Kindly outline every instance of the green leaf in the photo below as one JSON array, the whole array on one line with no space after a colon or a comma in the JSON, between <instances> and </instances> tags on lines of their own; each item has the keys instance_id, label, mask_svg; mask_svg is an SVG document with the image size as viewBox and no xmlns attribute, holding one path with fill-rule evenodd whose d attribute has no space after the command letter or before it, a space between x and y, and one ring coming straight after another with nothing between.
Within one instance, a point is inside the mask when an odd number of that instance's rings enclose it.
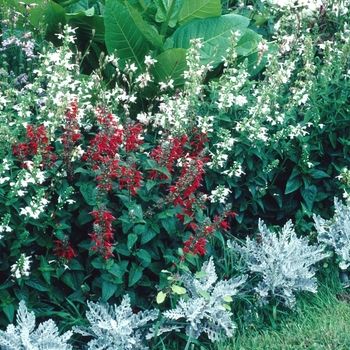
<instances>
[{"instance_id":1,"label":"green leaf","mask_svg":"<svg viewBox=\"0 0 350 350\"><path fill-rule=\"evenodd\" d=\"M14 306L11 302L11 304L8 304L3 307L2 306L2 311L4 312L10 323L13 323L14 317L14 313L15 311Z\"/></svg>"},{"instance_id":2,"label":"green leaf","mask_svg":"<svg viewBox=\"0 0 350 350\"><path fill-rule=\"evenodd\" d=\"M288 194L293 192L300 188L302 185L302 181L299 177L300 173L300 171L298 167L294 167L291 175L288 180L286 185L285 194Z\"/></svg>"},{"instance_id":3,"label":"green leaf","mask_svg":"<svg viewBox=\"0 0 350 350\"><path fill-rule=\"evenodd\" d=\"M163 49L163 40L162 36L160 36L156 28L153 26L149 24L143 19L141 14L127 2L125 2L125 4L134 23L143 35L145 38L153 47L162 51Z\"/></svg>"},{"instance_id":4,"label":"green leaf","mask_svg":"<svg viewBox=\"0 0 350 350\"><path fill-rule=\"evenodd\" d=\"M186 294L186 289L183 287L176 285L172 285L171 288L174 293L180 295Z\"/></svg>"},{"instance_id":5,"label":"green leaf","mask_svg":"<svg viewBox=\"0 0 350 350\"><path fill-rule=\"evenodd\" d=\"M140 249L136 254L136 256L142 260L142 264L144 267L148 266L151 262L151 255L144 249Z\"/></svg>"},{"instance_id":6,"label":"green leaf","mask_svg":"<svg viewBox=\"0 0 350 350\"><path fill-rule=\"evenodd\" d=\"M72 289L75 290L80 288L84 281L84 273L80 271L73 271L75 272L66 271L61 277L61 281L63 282Z\"/></svg>"},{"instance_id":7,"label":"green leaf","mask_svg":"<svg viewBox=\"0 0 350 350\"><path fill-rule=\"evenodd\" d=\"M199 290L199 294L204 298L208 300L210 299L210 295L207 291L203 290Z\"/></svg>"},{"instance_id":8,"label":"green leaf","mask_svg":"<svg viewBox=\"0 0 350 350\"><path fill-rule=\"evenodd\" d=\"M289 179L286 186L285 193L286 194L292 193L293 192L297 190L302 186L302 182L301 179L295 178L291 179Z\"/></svg>"},{"instance_id":9,"label":"green leaf","mask_svg":"<svg viewBox=\"0 0 350 350\"><path fill-rule=\"evenodd\" d=\"M28 286L40 291L44 292L49 291L49 289L47 285L37 277L34 275L30 275L30 279L25 281L25 284Z\"/></svg>"},{"instance_id":10,"label":"green leaf","mask_svg":"<svg viewBox=\"0 0 350 350\"><path fill-rule=\"evenodd\" d=\"M159 304L163 303L166 297L166 293L165 293L162 291L160 291L157 295L156 300L157 304Z\"/></svg>"},{"instance_id":11,"label":"green leaf","mask_svg":"<svg viewBox=\"0 0 350 350\"><path fill-rule=\"evenodd\" d=\"M205 18L216 17L220 16L222 11L221 8L221 0L185 0L184 4L181 9L178 20L180 25L182 25L187 22L193 19L198 18Z\"/></svg>"},{"instance_id":12,"label":"green leaf","mask_svg":"<svg viewBox=\"0 0 350 350\"><path fill-rule=\"evenodd\" d=\"M154 229L148 228L148 230L141 235L141 244L143 244L147 243L152 240L156 235L157 237L157 233L153 230Z\"/></svg>"},{"instance_id":13,"label":"green leaf","mask_svg":"<svg viewBox=\"0 0 350 350\"><path fill-rule=\"evenodd\" d=\"M65 15L65 11L63 7L53 1L48 1L45 5L43 9L43 15L42 19L44 24L46 27L46 32L51 34L60 32L59 31L59 25L60 23L63 27L64 26L66 22Z\"/></svg>"},{"instance_id":14,"label":"green leaf","mask_svg":"<svg viewBox=\"0 0 350 350\"><path fill-rule=\"evenodd\" d=\"M316 186L312 185L307 188L302 188L301 191L300 190L302 196L309 211L312 211L312 208L317 194L317 190Z\"/></svg>"},{"instance_id":15,"label":"green leaf","mask_svg":"<svg viewBox=\"0 0 350 350\"><path fill-rule=\"evenodd\" d=\"M188 49L190 46L190 40L194 38L202 38L202 43L203 45L200 50L201 60L202 65L210 62L214 67L218 66L222 61L222 57L226 55L226 51L230 44L229 38L232 36L232 31L238 31L242 34L245 33L249 24L249 19L240 15L230 14L219 17L202 19L195 19L179 27L174 33L171 38L173 41L175 47ZM245 41L243 45L248 45Z\"/></svg>"},{"instance_id":16,"label":"green leaf","mask_svg":"<svg viewBox=\"0 0 350 350\"><path fill-rule=\"evenodd\" d=\"M40 267L37 269L41 271L41 274L47 283L50 284L52 270L53 272L55 269L49 265L47 261L43 255L41 255L40 258Z\"/></svg>"},{"instance_id":17,"label":"green leaf","mask_svg":"<svg viewBox=\"0 0 350 350\"><path fill-rule=\"evenodd\" d=\"M156 57L157 62L155 64L150 70L156 82L166 82L173 78L174 81L173 86L180 86L184 84L185 80L183 76L183 72L188 68L186 60L186 49L178 48L173 48L165 51Z\"/></svg>"},{"instance_id":18,"label":"green leaf","mask_svg":"<svg viewBox=\"0 0 350 350\"><path fill-rule=\"evenodd\" d=\"M125 66L125 63L129 60L134 63L140 68L141 68L144 58L149 52L149 48L147 40L134 22L127 7L124 6L116 0L106 0L104 12L105 36L105 43L109 54L115 53L119 59L119 64L122 70Z\"/></svg>"},{"instance_id":19,"label":"green leaf","mask_svg":"<svg viewBox=\"0 0 350 350\"><path fill-rule=\"evenodd\" d=\"M261 36L257 34L257 33L250 29L246 29L243 34L240 38L235 48L237 54L242 56L246 56L250 54L256 49L258 44L261 40Z\"/></svg>"},{"instance_id":20,"label":"green leaf","mask_svg":"<svg viewBox=\"0 0 350 350\"><path fill-rule=\"evenodd\" d=\"M118 287L116 284L107 281L103 281L102 284L102 301L107 301L113 296L116 291Z\"/></svg>"},{"instance_id":21,"label":"green leaf","mask_svg":"<svg viewBox=\"0 0 350 350\"><path fill-rule=\"evenodd\" d=\"M325 172L321 170L314 169L311 171L311 175L314 179L329 178L330 178L330 175Z\"/></svg>"},{"instance_id":22,"label":"green leaf","mask_svg":"<svg viewBox=\"0 0 350 350\"><path fill-rule=\"evenodd\" d=\"M80 187L80 191L83 196L85 200L88 205L95 206L96 204L96 197L98 193L98 190L94 183L90 182L84 182Z\"/></svg>"},{"instance_id":23,"label":"green leaf","mask_svg":"<svg viewBox=\"0 0 350 350\"><path fill-rule=\"evenodd\" d=\"M232 302L233 300L231 296L224 296L223 299L225 302Z\"/></svg>"},{"instance_id":24,"label":"green leaf","mask_svg":"<svg viewBox=\"0 0 350 350\"><path fill-rule=\"evenodd\" d=\"M161 23L163 22L167 22L167 25L171 27L171 28L175 27L176 23L177 23L180 11L184 3L184 0L154 0L157 7L157 12L155 18L156 21Z\"/></svg>"},{"instance_id":25,"label":"green leaf","mask_svg":"<svg viewBox=\"0 0 350 350\"><path fill-rule=\"evenodd\" d=\"M128 234L127 242L127 246L130 251L134 245L137 241L138 239L138 235L133 233L132 234Z\"/></svg>"},{"instance_id":26,"label":"green leaf","mask_svg":"<svg viewBox=\"0 0 350 350\"><path fill-rule=\"evenodd\" d=\"M141 278L143 273L143 268L139 266L138 266L134 263L133 263L131 268L129 272L129 287L131 287L137 283Z\"/></svg>"},{"instance_id":27,"label":"green leaf","mask_svg":"<svg viewBox=\"0 0 350 350\"><path fill-rule=\"evenodd\" d=\"M93 221L93 216L89 213L91 213L91 209L84 207L84 208L80 210L78 217L76 222L78 226L82 226L89 222Z\"/></svg>"},{"instance_id":28,"label":"green leaf","mask_svg":"<svg viewBox=\"0 0 350 350\"><path fill-rule=\"evenodd\" d=\"M195 278L198 279L205 277L207 274L205 271L197 271L194 275Z\"/></svg>"},{"instance_id":29,"label":"green leaf","mask_svg":"<svg viewBox=\"0 0 350 350\"><path fill-rule=\"evenodd\" d=\"M166 219L161 220L161 223L162 225L165 229L169 235L170 236L172 237L176 235L177 229L177 224L178 220L174 216Z\"/></svg>"}]
</instances>

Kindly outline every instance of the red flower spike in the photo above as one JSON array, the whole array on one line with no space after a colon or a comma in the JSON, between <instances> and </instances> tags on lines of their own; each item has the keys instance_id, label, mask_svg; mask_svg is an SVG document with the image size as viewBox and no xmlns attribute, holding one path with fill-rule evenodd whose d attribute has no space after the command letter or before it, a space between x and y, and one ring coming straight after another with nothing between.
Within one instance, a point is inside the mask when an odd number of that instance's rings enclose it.
<instances>
[{"instance_id":1,"label":"red flower spike","mask_svg":"<svg viewBox=\"0 0 350 350\"><path fill-rule=\"evenodd\" d=\"M53 249L56 251L55 256L66 259L68 261L77 256L77 255L74 250L70 245L70 242L67 240L62 241L58 240L54 240L54 244L55 242L57 246Z\"/></svg>"}]
</instances>

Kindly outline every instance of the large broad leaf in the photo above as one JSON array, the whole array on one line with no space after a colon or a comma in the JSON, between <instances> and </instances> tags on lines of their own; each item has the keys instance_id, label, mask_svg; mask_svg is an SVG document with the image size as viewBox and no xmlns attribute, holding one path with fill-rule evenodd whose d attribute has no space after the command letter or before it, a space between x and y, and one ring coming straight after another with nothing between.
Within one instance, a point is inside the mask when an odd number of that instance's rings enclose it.
<instances>
[{"instance_id":1,"label":"large broad leaf","mask_svg":"<svg viewBox=\"0 0 350 350\"><path fill-rule=\"evenodd\" d=\"M167 22L167 25L171 27L175 27L176 23L177 23L180 11L184 3L184 0L155 0L155 2L157 6L156 21L161 23L163 22Z\"/></svg>"},{"instance_id":2,"label":"large broad leaf","mask_svg":"<svg viewBox=\"0 0 350 350\"><path fill-rule=\"evenodd\" d=\"M189 49L191 39L196 38L201 38L203 45L200 50L201 59L203 64L211 63L214 68L222 62L222 56L225 56L226 51L230 44L229 38L232 36L232 32L239 31L243 38L250 20L245 17L233 14L230 14L219 17L200 19L195 19L179 27L174 33L171 38L175 47ZM244 39L241 52L248 44Z\"/></svg>"},{"instance_id":3,"label":"large broad leaf","mask_svg":"<svg viewBox=\"0 0 350 350\"><path fill-rule=\"evenodd\" d=\"M250 29L246 29L244 32L243 36L241 36L235 48L238 55L245 56L249 55L250 54L256 49L258 44L261 40L261 36L257 34L257 33Z\"/></svg>"},{"instance_id":4,"label":"large broad leaf","mask_svg":"<svg viewBox=\"0 0 350 350\"><path fill-rule=\"evenodd\" d=\"M156 57L157 63L151 68L151 72L154 77L156 82L165 82L169 79L174 79L174 86L183 85L185 81L183 77L183 72L188 69L186 61L186 49L178 48L170 49L165 51Z\"/></svg>"},{"instance_id":5,"label":"large broad leaf","mask_svg":"<svg viewBox=\"0 0 350 350\"><path fill-rule=\"evenodd\" d=\"M109 55L114 53L118 56L121 69L125 68L125 63L129 60L134 63L140 68L145 56L149 53L148 42L134 22L127 7L121 4L116 0L106 0L104 19L105 27L105 42Z\"/></svg>"},{"instance_id":6,"label":"large broad leaf","mask_svg":"<svg viewBox=\"0 0 350 350\"><path fill-rule=\"evenodd\" d=\"M221 15L221 0L185 0L184 4L181 9L178 20L180 25L182 25L192 19L199 18L205 18L216 17Z\"/></svg>"},{"instance_id":7,"label":"large broad leaf","mask_svg":"<svg viewBox=\"0 0 350 350\"><path fill-rule=\"evenodd\" d=\"M134 23L148 41L153 47L162 50L163 48L163 41L162 36L160 36L155 27L154 27L146 22L138 11L138 10L134 8L129 4L126 2L125 4Z\"/></svg>"},{"instance_id":8,"label":"large broad leaf","mask_svg":"<svg viewBox=\"0 0 350 350\"><path fill-rule=\"evenodd\" d=\"M52 1L48 1L44 7L43 10L43 22L46 27L46 32L50 39L51 37L56 40L55 34L60 32L60 27L61 26L65 25L66 21L65 16L65 11L63 7Z\"/></svg>"}]
</instances>

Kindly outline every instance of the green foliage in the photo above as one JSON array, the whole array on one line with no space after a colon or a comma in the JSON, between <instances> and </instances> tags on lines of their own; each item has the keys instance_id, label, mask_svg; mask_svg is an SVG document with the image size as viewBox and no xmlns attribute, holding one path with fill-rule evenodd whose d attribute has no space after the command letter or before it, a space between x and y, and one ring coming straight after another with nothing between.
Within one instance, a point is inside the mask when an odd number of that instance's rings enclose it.
<instances>
[{"instance_id":1,"label":"green foliage","mask_svg":"<svg viewBox=\"0 0 350 350\"><path fill-rule=\"evenodd\" d=\"M226 335L232 335L233 324L226 311L229 306L242 327L249 323L260 324L268 318L273 325L280 311L276 305L260 309L261 315L255 312L257 298L251 294L261 276L247 279L245 300L234 301L217 286L225 287L242 273L243 259L226 249L226 239L246 238L259 259L252 263L262 273L261 247L274 259L280 242L265 230L256 236L259 217L269 224L282 226L289 218L294 220L297 231L314 243L317 238L311 228L313 213L327 219L332 215L332 200L350 189L348 128L349 70L349 33L345 24L348 17L343 5L336 8L330 3L321 11L301 11L291 3L289 12L271 2L256 1L253 8L228 1L206 0L105 0L51 0L32 5L26 0L23 5L15 1L1 2L0 114L0 325L13 323L18 302L23 300L40 317L56 317L61 331L85 324L84 315L88 305L111 321L93 302L123 304L130 314L133 306L145 311L154 303L173 318L187 321L187 335L166 334L166 330L181 330L186 324L151 320L155 347L164 348L173 342L181 348L180 336L201 347L204 332L211 339L217 339L220 329L226 327ZM292 302L293 286L314 290L305 280L314 277L289 256L278 260L281 267L287 260L292 273L271 292ZM199 270L207 256L212 256L218 267L215 275L219 280L214 288L208 281L214 274ZM196 311L207 317L208 304L219 323L197 328ZM338 261L335 256L324 263L323 270L332 270ZM220 304L213 303L214 293L219 294ZM105 342L102 334L93 345ZM261 238L272 244L264 248ZM267 299L265 285L259 284ZM283 241L286 247L298 246ZM294 283L298 273L301 283ZM77 335L73 341L83 342ZM131 300L122 299L126 293Z\"/></svg>"}]
</instances>

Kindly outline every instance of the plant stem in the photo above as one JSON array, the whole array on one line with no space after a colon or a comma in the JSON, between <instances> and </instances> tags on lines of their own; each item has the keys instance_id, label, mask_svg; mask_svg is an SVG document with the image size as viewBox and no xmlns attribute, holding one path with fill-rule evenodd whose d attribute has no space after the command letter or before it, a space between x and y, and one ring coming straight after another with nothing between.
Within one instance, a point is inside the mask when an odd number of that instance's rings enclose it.
<instances>
[{"instance_id":1,"label":"plant stem","mask_svg":"<svg viewBox=\"0 0 350 350\"><path fill-rule=\"evenodd\" d=\"M171 18L172 12L176 2L176 0L172 0L172 2L167 13L166 19L165 20L162 26L160 34L161 36L165 37L166 32Z\"/></svg>"}]
</instances>

